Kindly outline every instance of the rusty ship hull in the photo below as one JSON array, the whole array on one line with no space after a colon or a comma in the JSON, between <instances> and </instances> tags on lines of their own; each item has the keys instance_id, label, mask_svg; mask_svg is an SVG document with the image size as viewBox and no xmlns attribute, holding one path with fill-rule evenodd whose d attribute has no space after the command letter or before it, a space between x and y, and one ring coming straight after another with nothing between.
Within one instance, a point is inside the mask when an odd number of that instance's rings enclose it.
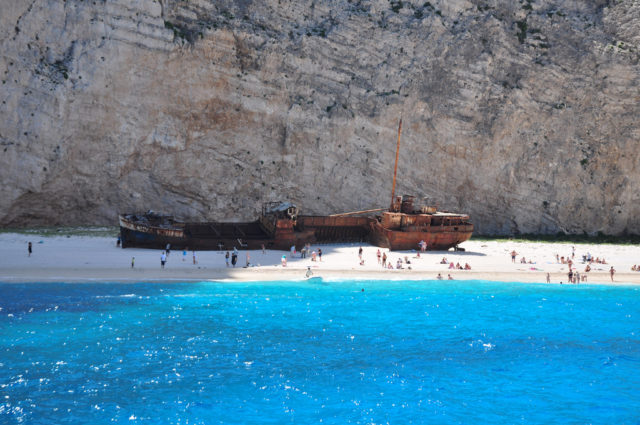
<instances>
[{"instance_id":1,"label":"rusty ship hull","mask_svg":"<svg viewBox=\"0 0 640 425\"><path fill-rule=\"evenodd\" d=\"M416 210L413 203L415 197L406 195L397 198L393 201L389 210L381 214L371 225L371 242L375 245L395 250L405 250L418 249L421 241L426 242L428 250L447 250L458 245L471 237L474 229L468 215L448 212L439 212L435 206L423 206Z\"/></svg>"},{"instance_id":2,"label":"rusty ship hull","mask_svg":"<svg viewBox=\"0 0 640 425\"><path fill-rule=\"evenodd\" d=\"M300 249L307 243L315 243L368 242L371 218L359 217L300 216L293 220L286 218L272 218L264 216L253 222L234 223L230 222L209 222L193 223L176 221L170 216L155 216L151 214L128 214L119 216L121 242L123 248L140 248L163 249L168 245L173 249L210 250L249 249L259 249L263 246L268 249L289 250L292 245Z\"/></svg>"},{"instance_id":3,"label":"rusty ship hull","mask_svg":"<svg viewBox=\"0 0 640 425\"><path fill-rule=\"evenodd\" d=\"M174 249L209 250L241 248L258 249L264 244L268 248L284 249L286 246L276 246L274 239L264 232L260 227L258 222L234 223L218 223L214 222L194 223L177 223L176 227L169 228L160 226L144 225L121 216L120 221L120 231L122 247L127 248L133 247L142 248L164 249L168 245Z\"/></svg>"},{"instance_id":4,"label":"rusty ship hull","mask_svg":"<svg viewBox=\"0 0 640 425\"><path fill-rule=\"evenodd\" d=\"M148 214L134 215L120 215L120 227L122 247L164 249L168 244L173 249L208 250L259 249L263 246L268 249L289 250L292 245L299 250L307 243L345 243L350 242L369 243L392 250L410 250L419 249L419 241L425 241L429 250L446 250L470 239L474 227L469 223L466 216L447 213L422 214L418 213L385 212L379 216L352 217L348 216L316 216L276 217L264 215L258 220L251 222L203 222L195 223L175 221L172 217Z\"/></svg>"},{"instance_id":5,"label":"rusty ship hull","mask_svg":"<svg viewBox=\"0 0 640 425\"><path fill-rule=\"evenodd\" d=\"M263 214L260 219L252 222L181 222L176 220L171 216L160 215L150 212L142 214L122 214L119 218L121 243L123 248L133 247L140 248L165 249L168 244L173 249L208 250L253 249L259 249L264 248L288 250L292 245L301 246L313 237L313 230L298 230L294 228L294 221L288 217L274 214L268 215Z\"/></svg>"},{"instance_id":6,"label":"rusty ship hull","mask_svg":"<svg viewBox=\"0 0 640 425\"><path fill-rule=\"evenodd\" d=\"M371 243L377 246L390 249L392 251L415 250L419 249L419 243L424 240L427 244L427 250L432 251L444 251L457 246L471 237L473 231L472 226L468 231L462 232L454 230L444 229L434 231L414 232L396 231L385 229L377 229L372 232Z\"/></svg>"},{"instance_id":7,"label":"rusty ship hull","mask_svg":"<svg viewBox=\"0 0 640 425\"><path fill-rule=\"evenodd\" d=\"M359 242L368 242L370 238L370 224L373 218L367 217L322 216L300 216L297 221L296 228L302 231L308 231L312 232L312 238L307 242L314 243L336 243Z\"/></svg>"},{"instance_id":8,"label":"rusty ship hull","mask_svg":"<svg viewBox=\"0 0 640 425\"><path fill-rule=\"evenodd\" d=\"M390 249L391 251L406 250L417 250L421 241L426 242L428 251L441 251L456 247L461 243L471 238L473 231L473 225L469 223L463 224L418 226L399 229L386 228L376 221L371 224L371 244Z\"/></svg>"}]
</instances>

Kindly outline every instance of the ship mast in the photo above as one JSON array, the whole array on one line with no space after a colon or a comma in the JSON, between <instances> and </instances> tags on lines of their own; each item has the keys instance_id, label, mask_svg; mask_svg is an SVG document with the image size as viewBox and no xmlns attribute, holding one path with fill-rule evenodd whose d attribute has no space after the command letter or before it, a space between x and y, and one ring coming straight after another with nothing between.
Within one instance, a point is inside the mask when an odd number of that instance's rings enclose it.
<instances>
[{"instance_id":1,"label":"ship mast","mask_svg":"<svg viewBox=\"0 0 640 425\"><path fill-rule=\"evenodd\" d=\"M399 157L399 152L401 135L402 127L402 118L400 118L398 130L397 143L396 156L394 170L391 199L391 205L390 209L393 210L393 208L395 197L395 189L396 183L397 169Z\"/></svg>"}]
</instances>

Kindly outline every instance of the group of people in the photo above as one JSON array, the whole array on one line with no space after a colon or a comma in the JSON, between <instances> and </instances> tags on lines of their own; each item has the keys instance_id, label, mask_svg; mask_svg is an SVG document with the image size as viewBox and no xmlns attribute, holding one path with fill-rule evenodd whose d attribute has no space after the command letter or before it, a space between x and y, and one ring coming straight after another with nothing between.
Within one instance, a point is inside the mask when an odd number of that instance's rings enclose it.
<instances>
[{"instance_id":1,"label":"group of people","mask_svg":"<svg viewBox=\"0 0 640 425\"><path fill-rule=\"evenodd\" d=\"M386 252L381 253L380 248L379 250L378 248L376 256L377 255L378 264L381 264L383 268L386 268L387 260L388 257L387 256Z\"/></svg>"},{"instance_id":2,"label":"group of people","mask_svg":"<svg viewBox=\"0 0 640 425\"><path fill-rule=\"evenodd\" d=\"M582 275L577 271L574 272L570 269L568 273L568 283L579 284L582 280L582 282L586 282L587 280L587 276L584 272Z\"/></svg>"},{"instance_id":3,"label":"group of people","mask_svg":"<svg viewBox=\"0 0 640 425\"><path fill-rule=\"evenodd\" d=\"M398 269L404 269L404 268L403 264L407 264L407 269L411 270L412 269L410 259L409 261L408 256L404 256L404 261L403 263L403 259L399 257L396 262L396 264L395 268ZM392 266L391 261L389 261L387 267L389 269L393 269L393 264Z\"/></svg>"},{"instance_id":4,"label":"group of people","mask_svg":"<svg viewBox=\"0 0 640 425\"><path fill-rule=\"evenodd\" d=\"M569 271L568 274L568 283L576 284L583 283L587 282L587 275L583 273L584 274L580 274L580 273L576 271L576 272ZM551 283L551 277L550 273L547 273L546 277L546 281L547 283ZM564 283L561 280L560 284Z\"/></svg>"},{"instance_id":5,"label":"group of people","mask_svg":"<svg viewBox=\"0 0 640 425\"><path fill-rule=\"evenodd\" d=\"M446 257L443 257L441 261L440 260L440 264L448 264L449 268L449 269L466 270L471 270L471 266L467 263L463 266L458 262L454 264L453 261L449 262Z\"/></svg>"},{"instance_id":6,"label":"group of people","mask_svg":"<svg viewBox=\"0 0 640 425\"><path fill-rule=\"evenodd\" d=\"M167 243L165 250L162 251L160 258L161 268L164 269L170 255L171 249L171 245ZM186 262L188 248L186 246L183 250L183 257L181 261ZM192 260L194 265L197 264L197 259L196 252L192 250ZM131 264L131 268L135 268L135 257L132 257Z\"/></svg>"},{"instance_id":7,"label":"group of people","mask_svg":"<svg viewBox=\"0 0 640 425\"><path fill-rule=\"evenodd\" d=\"M312 250L310 243L306 243L303 248L299 251L300 253L300 258L307 258L308 255L310 255L310 259L315 262L318 261L322 262L322 257L323 253L321 248L318 248L318 250ZM296 249L295 245L292 245L290 249L290 257L295 258L298 252ZM281 263L282 267L287 267L287 256L283 255L281 258Z\"/></svg>"},{"instance_id":8,"label":"group of people","mask_svg":"<svg viewBox=\"0 0 640 425\"><path fill-rule=\"evenodd\" d=\"M427 242L426 242L423 240L422 240L418 243L421 252L426 252L427 248Z\"/></svg>"},{"instance_id":9,"label":"group of people","mask_svg":"<svg viewBox=\"0 0 640 425\"><path fill-rule=\"evenodd\" d=\"M567 275L568 279L568 283L578 284L587 281L587 275L591 270L591 264L595 263L600 264L608 264L604 258L592 257L590 253L582 256L583 263L587 263L582 274L574 268L575 251L575 247L572 247L572 254L565 257L555 253L556 260L558 264L566 264L569 270ZM616 271L613 266L611 266L609 272L612 283L613 282ZM510 254L514 263L517 255L517 253L514 249ZM640 271L640 265L636 266L635 265L630 269L633 271ZM547 273L546 279L548 284L551 280L550 273ZM520 263L527 263L525 257L522 257ZM534 264L530 259L529 264Z\"/></svg>"},{"instance_id":10,"label":"group of people","mask_svg":"<svg viewBox=\"0 0 640 425\"><path fill-rule=\"evenodd\" d=\"M582 256L582 262L592 264L594 263L599 264L607 264L607 263L605 258L593 257L588 251L587 254ZM556 259L557 263L562 264L566 264L571 265L575 257L575 247L573 247L573 251L571 256L567 255L566 257L556 254Z\"/></svg>"},{"instance_id":11,"label":"group of people","mask_svg":"<svg viewBox=\"0 0 640 425\"><path fill-rule=\"evenodd\" d=\"M238 255L238 251L236 247L234 247L233 251L230 255L230 251L226 251L225 256L225 261L226 267L229 267L230 260L233 268L235 268L237 263ZM247 267L249 264L249 255L247 252Z\"/></svg>"},{"instance_id":12,"label":"group of people","mask_svg":"<svg viewBox=\"0 0 640 425\"><path fill-rule=\"evenodd\" d=\"M226 267L231 267L235 268L237 264L239 254L238 250L235 246L232 252L226 250L225 257L225 261ZM171 250L168 243L166 249L162 251L160 258L161 268L164 269L169 257ZM192 251L192 261L195 266L198 263L196 253L196 251ZM183 248L183 254L182 261L186 263L188 248ZM247 250L246 255L246 267L250 267L250 254ZM131 268L135 268L135 257L132 257L131 264Z\"/></svg>"},{"instance_id":13,"label":"group of people","mask_svg":"<svg viewBox=\"0 0 640 425\"><path fill-rule=\"evenodd\" d=\"M523 264L536 264L530 258L527 262L527 260L523 255L520 260L520 263ZM510 254L512 261L512 263L516 263L516 258L518 254L514 249Z\"/></svg>"},{"instance_id":14,"label":"group of people","mask_svg":"<svg viewBox=\"0 0 640 425\"><path fill-rule=\"evenodd\" d=\"M466 270L471 270L471 266L467 263L465 263L464 267L462 266L461 265L459 262L454 265L453 261L452 263L451 261L449 264L449 269Z\"/></svg>"},{"instance_id":15,"label":"group of people","mask_svg":"<svg viewBox=\"0 0 640 425\"><path fill-rule=\"evenodd\" d=\"M381 265L383 269L387 269L391 270L394 269L392 262L388 257L386 252L382 252L379 248L376 253L377 260L379 265ZM360 247L358 253L360 265L364 265L365 261L363 257L363 249L364 248ZM399 257L396 262L395 269L403 269L403 260ZM411 262L406 255L404 258L404 264L410 265ZM407 268L411 270L411 265Z\"/></svg>"},{"instance_id":16,"label":"group of people","mask_svg":"<svg viewBox=\"0 0 640 425\"><path fill-rule=\"evenodd\" d=\"M603 258L595 257L594 259L588 251L587 254L583 256L583 262L600 264L607 264L607 263L604 257Z\"/></svg>"},{"instance_id":17,"label":"group of people","mask_svg":"<svg viewBox=\"0 0 640 425\"><path fill-rule=\"evenodd\" d=\"M239 253L235 246L231 254L228 250L225 254L225 259L226 267L230 267L230 265L235 268L237 263ZM161 269L164 269L170 255L171 249L170 244L167 244L166 249L162 251L160 257L160 261ZM186 246L183 250L182 261L186 263L188 249ZM197 258L196 251L192 251L192 261L195 266L198 263ZM249 267L250 265L250 255L247 251L246 260L246 266ZM135 268L135 257L132 257L131 262L131 268Z\"/></svg>"},{"instance_id":18,"label":"group of people","mask_svg":"<svg viewBox=\"0 0 640 425\"><path fill-rule=\"evenodd\" d=\"M384 269L394 269L394 266L387 256L387 252L382 252L379 248L376 254L378 263ZM463 266L458 262L457 264L451 263L444 256L440 262L440 264L448 264L450 269L465 270L471 270L471 266L467 263ZM408 269L412 269L410 260L408 256L404 256L404 260L400 257L396 260L395 269L403 269L406 264ZM363 252L361 247L358 252L360 263L360 265L364 265ZM421 249L426 250L427 246L423 241L420 245ZM420 252L417 252L415 258L420 258Z\"/></svg>"},{"instance_id":19,"label":"group of people","mask_svg":"<svg viewBox=\"0 0 640 425\"><path fill-rule=\"evenodd\" d=\"M556 259L559 264L567 264L569 269L567 277L569 283L576 284L587 281L587 275L591 270L591 263L607 264L605 258L593 257L588 253L583 256L583 262L587 263L583 273L579 272L574 268L575 246L571 255L566 257L556 254ZM394 267L387 254L378 249L376 254L378 263L384 269L406 269L411 269L411 262L408 256L398 257ZM312 250L308 243L300 251L300 258L306 258L309 252L311 253L311 261L322 261L322 249ZM238 260L239 252L235 246L232 252L228 251L225 254L225 263L227 267L236 267ZM439 264L446 264L450 270L471 270L469 263L461 264L448 261L444 256ZM166 249L162 251L160 258L161 268L164 269L171 252L171 245L167 244ZM364 265L364 250L360 246L358 253L360 265ZM419 244L421 252L426 251L427 245L422 240ZM518 254L514 249L510 254L514 264ZM612 265L609 271L612 282L616 271ZM519 263L535 264L531 260L527 261L523 255ZM282 255L282 266L287 267L287 255ZM246 259L246 267L250 267L250 255L247 250ZM192 251L192 263L197 265L196 252ZM182 261L186 262L188 248L184 248ZM640 264L631 266L631 270L640 272ZM28 256L32 255L32 243L28 242ZM291 246L291 256L295 257L296 251L295 246ZM131 258L131 268L135 268L135 257ZM438 272L437 279L443 279L442 274ZM550 274L547 272L547 282L550 282ZM420 258L420 252L416 252L416 258ZM453 280L452 276L448 273L448 279ZM263 245L262 250L264 255L265 249Z\"/></svg>"},{"instance_id":20,"label":"group of people","mask_svg":"<svg viewBox=\"0 0 640 425\"><path fill-rule=\"evenodd\" d=\"M307 242L300 251L300 258L307 258L308 255L310 255L312 261L322 261L322 250L319 248L317 252L311 249L311 244ZM290 249L291 257L294 258L297 253L295 245L292 245Z\"/></svg>"}]
</instances>

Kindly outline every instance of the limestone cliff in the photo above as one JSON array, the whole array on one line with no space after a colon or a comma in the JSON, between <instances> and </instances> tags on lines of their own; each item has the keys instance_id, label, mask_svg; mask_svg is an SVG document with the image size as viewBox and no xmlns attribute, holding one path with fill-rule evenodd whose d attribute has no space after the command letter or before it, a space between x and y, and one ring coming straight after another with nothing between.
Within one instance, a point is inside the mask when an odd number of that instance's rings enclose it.
<instances>
[{"instance_id":1,"label":"limestone cliff","mask_svg":"<svg viewBox=\"0 0 640 425\"><path fill-rule=\"evenodd\" d=\"M638 233L640 224L638 139L640 135L640 3L636 0L589 1L551 0L334 1L284 0L6 0L0 3L0 178L0 225L75 224L115 224L118 212L154 209L193 219L254 219L263 201L292 200L306 213L331 213L389 205L398 118L404 121L397 192L429 197L442 208L470 213L478 233Z\"/></svg>"}]
</instances>

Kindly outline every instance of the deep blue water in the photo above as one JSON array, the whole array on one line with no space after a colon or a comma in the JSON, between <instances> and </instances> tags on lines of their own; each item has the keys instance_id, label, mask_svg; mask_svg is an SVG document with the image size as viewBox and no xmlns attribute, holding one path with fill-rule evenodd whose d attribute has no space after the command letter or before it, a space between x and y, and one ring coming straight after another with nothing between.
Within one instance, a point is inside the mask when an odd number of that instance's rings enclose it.
<instances>
[{"instance_id":1,"label":"deep blue water","mask_svg":"<svg viewBox=\"0 0 640 425\"><path fill-rule=\"evenodd\" d=\"M61 424L151 423L156 424L278 424L282 423L317 424L503 423L560 424L640 424L640 290L630 287L585 286L447 281L399 282L344 282L149 284L0 284L0 423Z\"/></svg>"}]
</instances>

